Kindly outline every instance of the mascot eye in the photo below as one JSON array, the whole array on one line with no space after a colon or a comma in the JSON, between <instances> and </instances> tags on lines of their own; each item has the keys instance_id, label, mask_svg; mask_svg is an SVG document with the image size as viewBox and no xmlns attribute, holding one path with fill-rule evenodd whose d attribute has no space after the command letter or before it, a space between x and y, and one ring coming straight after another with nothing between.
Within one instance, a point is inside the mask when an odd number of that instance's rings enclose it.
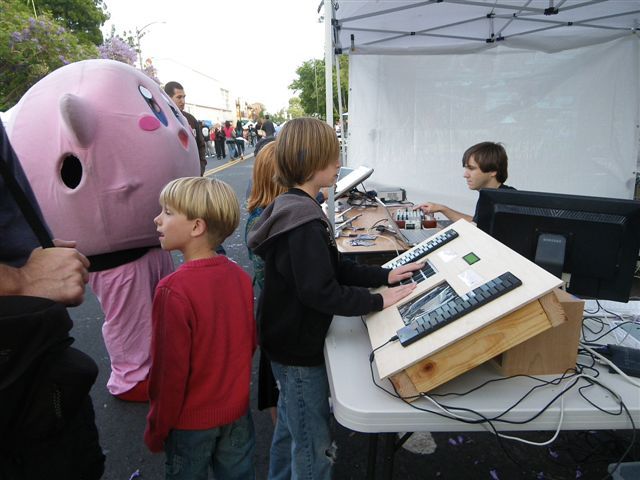
<instances>
[{"instance_id":1,"label":"mascot eye","mask_svg":"<svg viewBox=\"0 0 640 480\"><path fill-rule=\"evenodd\" d=\"M63 160L60 174L63 182L69 189L75 189L79 185L82 178L83 170L80 160L74 154L67 154Z\"/></svg>"},{"instance_id":2,"label":"mascot eye","mask_svg":"<svg viewBox=\"0 0 640 480\"><path fill-rule=\"evenodd\" d=\"M148 105L155 116L161 122L166 126L168 126L168 121L164 113L158 104L154 99L152 93L144 86L140 85L138 88L140 93L145 101Z\"/></svg>"}]
</instances>

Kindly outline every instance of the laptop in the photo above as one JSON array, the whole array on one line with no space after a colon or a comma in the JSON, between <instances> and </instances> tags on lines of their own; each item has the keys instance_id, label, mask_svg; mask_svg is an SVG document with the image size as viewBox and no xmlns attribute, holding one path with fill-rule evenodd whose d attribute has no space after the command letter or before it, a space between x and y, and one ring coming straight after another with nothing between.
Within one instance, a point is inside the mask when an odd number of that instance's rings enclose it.
<instances>
[{"instance_id":1,"label":"laptop","mask_svg":"<svg viewBox=\"0 0 640 480\"><path fill-rule=\"evenodd\" d=\"M347 169L350 170L346 175L342 176L342 169L347 167L342 167L339 173L339 178L336 184L334 198L338 198L346 194L357 185L363 182L370 177L374 170L372 167L361 166L354 169Z\"/></svg>"}]
</instances>

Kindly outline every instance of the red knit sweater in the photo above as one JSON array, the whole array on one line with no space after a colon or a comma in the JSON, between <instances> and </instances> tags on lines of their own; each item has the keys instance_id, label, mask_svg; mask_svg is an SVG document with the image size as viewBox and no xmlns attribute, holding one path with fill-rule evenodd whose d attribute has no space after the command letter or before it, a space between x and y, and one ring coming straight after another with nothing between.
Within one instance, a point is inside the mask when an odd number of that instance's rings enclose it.
<instances>
[{"instance_id":1,"label":"red knit sweater","mask_svg":"<svg viewBox=\"0 0 640 480\"><path fill-rule=\"evenodd\" d=\"M188 262L158 283L153 302L152 363L149 386L150 406L144 439L150 451L157 452L164 450L164 443L171 429L204 430L231 423L246 413L249 405L249 392L252 358L256 345L256 333L253 312L253 292L250 278L238 265L220 255L212 258Z\"/></svg>"}]
</instances>

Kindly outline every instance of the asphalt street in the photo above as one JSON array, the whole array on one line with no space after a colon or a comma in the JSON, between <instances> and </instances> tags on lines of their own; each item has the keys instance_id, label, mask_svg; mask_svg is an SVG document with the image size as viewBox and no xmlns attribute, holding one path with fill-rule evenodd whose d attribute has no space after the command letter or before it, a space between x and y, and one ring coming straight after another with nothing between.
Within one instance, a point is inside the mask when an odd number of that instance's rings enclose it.
<instances>
[{"instance_id":1,"label":"asphalt street","mask_svg":"<svg viewBox=\"0 0 640 480\"><path fill-rule=\"evenodd\" d=\"M393 478L407 480L438 478L445 479L599 479L607 477L607 465L615 462L629 445L632 432L626 431L561 432L555 442L545 448L499 441L491 433L446 433L422 434L413 437L396 452ZM109 360L101 335L103 315L95 296L88 290L85 302L70 311L75 324L73 334L76 339L76 347L91 355L99 365L100 373L92 393L102 445L107 458L104 480L164 479L164 460L162 454L150 454L142 440L148 405L122 402L110 396L105 387L109 374ZM333 475L337 479L362 479L366 476L369 435L350 431L334 422L334 436L338 446L338 456ZM250 148L246 160L229 164L219 160L210 159L207 171L232 185L242 203L254 164ZM270 440L273 429L269 413L257 411L255 397L251 402L256 431L256 474L258 479L266 478ZM238 230L224 242L224 247L231 258L252 274L244 242L244 226L246 215L245 210ZM529 432L520 434L525 438L541 442L550 438L553 432ZM630 459L640 460L640 451L637 440ZM382 466L379 458L376 478L381 478ZM179 255L174 255L176 263L180 262Z\"/></svg>"}]
</instances>

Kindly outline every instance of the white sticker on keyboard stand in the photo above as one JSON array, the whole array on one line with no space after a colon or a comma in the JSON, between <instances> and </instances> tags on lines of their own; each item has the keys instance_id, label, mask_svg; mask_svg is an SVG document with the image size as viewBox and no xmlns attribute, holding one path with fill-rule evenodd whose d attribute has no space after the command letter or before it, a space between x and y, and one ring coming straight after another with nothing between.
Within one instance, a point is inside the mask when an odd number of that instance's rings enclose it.
<instances>
[{"instance_id":1,"label":"white sticker on keyboard stand","mask_svg":"<svg viewBox=\"0 0 640 480\"><path fill-rule=\"evenodd\" d=\"M445 263L447 263L453 260L458 256L456 252L450 249L440 249L436 252L440 259Z\"/></svg>"},{"instance_id":2,"label":"white sticker on keyboard stand","mask_svg":"<svg viewBox=\"0 0 640 480\"><path fill-rule=\"evenodd\" d=\"M472 289L477 287L487 282L483 278L476 271L471 269L468 269L458 274L458 278L468 287Z\"/></svg>"}]
</instances>

